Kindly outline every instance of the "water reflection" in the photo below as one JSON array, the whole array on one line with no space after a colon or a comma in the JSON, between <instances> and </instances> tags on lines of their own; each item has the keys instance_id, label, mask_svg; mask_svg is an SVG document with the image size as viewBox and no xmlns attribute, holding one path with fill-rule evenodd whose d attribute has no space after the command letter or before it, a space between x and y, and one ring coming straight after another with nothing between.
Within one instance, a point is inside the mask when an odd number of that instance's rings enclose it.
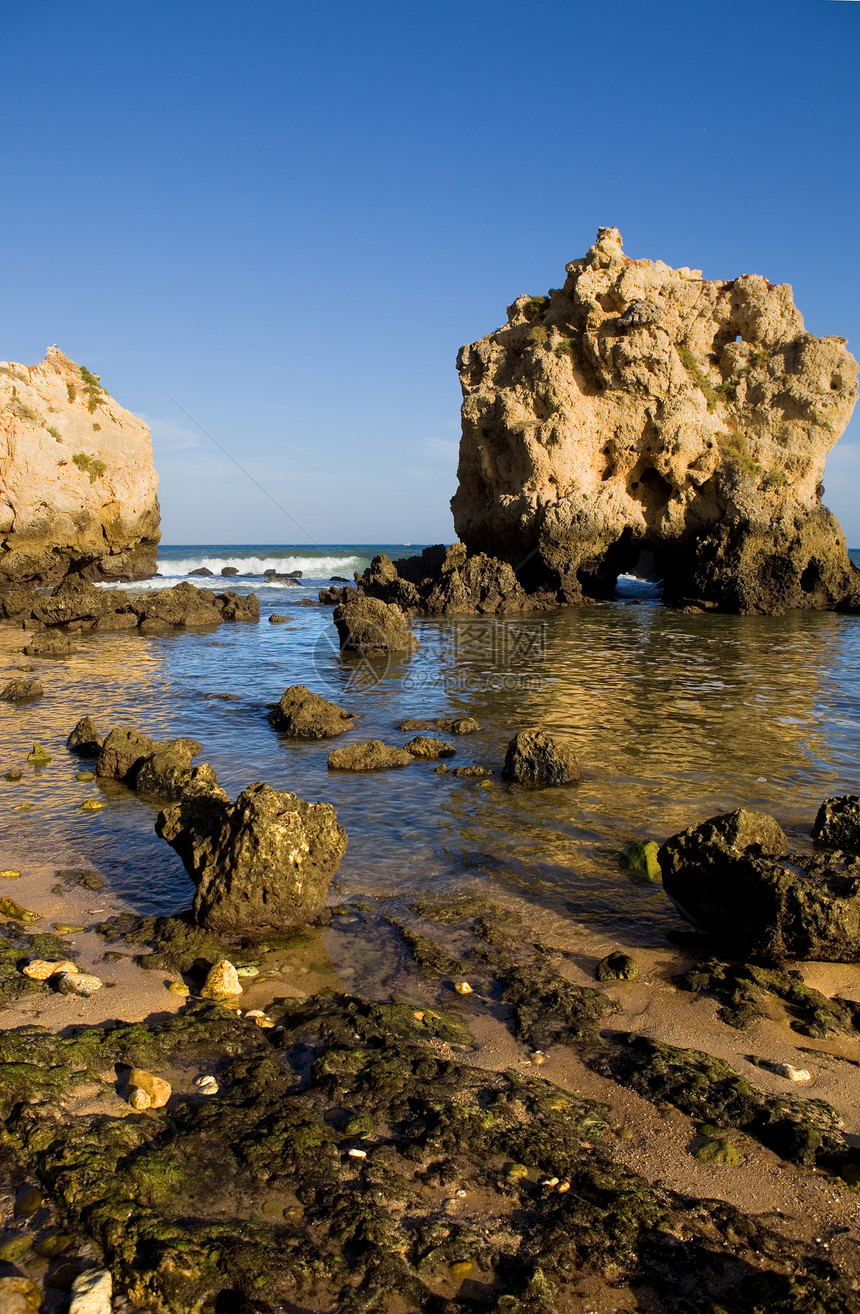
<instances>
[{"instance_id":1,"label":"water reflection","mask_svg":"<svg viewBox=\"0 0 860 1314\"><path fill-rule=\"evenodd\" d=\"M3 768L18 764L25 774L18 784L0 781L0 832L9 860L92 861L136 907L164 910L186 903L191 890L176 856L153 835L154 806L118 786L82 785L73 778L80 764L64 750L65 736L78 717L92 713L102 725L135 725L159 738L184 733L200 740L226 788L234 794L255 779L334 803L350 838L340 880L347 892L370 890L410 896L427 887L445 889L476 878L512 886L541 901L567 901L581 920L648 935L674 921L658 892L632 886L617 866L617 852L631 837L663 837L692 821L742 803L772 811L789 827L808 826L822 796L860 788L860 694L857 677L860 630L854 617L807 613L778 617L686 616L623 601L500 623L454 618L415 623L423 647L413 658L373 669L376 684L364 685L330 642L331 611L285 604L280 595L269 608L292 612L289 626L225 626L212 633L83 637L68 661L33 660L47 696L22 708L0 704L4 738ZM472 714L483 724L482 733L457 740L457 764L475 761L498 768L511 734L534 723L571 738L584 770L583 784L568 790L530 791L433 773L432 763L372 776L328 775L326 744L295 744L278 737L265 722L266 705L299 680L361 713L356 737L404 742L397 723L406 716ZM4 679L18 673L22 632L0 630ZM54 760L38 774L23 761L34 738L46 744ZM97 792L108 805L98 814L82 814L78 805Z\"/></svg>"}]
</instances>

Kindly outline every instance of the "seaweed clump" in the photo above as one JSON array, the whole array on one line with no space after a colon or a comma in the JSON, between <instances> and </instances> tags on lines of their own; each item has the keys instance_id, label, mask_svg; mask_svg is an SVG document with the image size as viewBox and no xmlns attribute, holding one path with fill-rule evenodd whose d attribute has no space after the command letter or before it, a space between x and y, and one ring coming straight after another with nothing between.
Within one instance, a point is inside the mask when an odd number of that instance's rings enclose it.
<instances>
[{"instance_id":1,"label":"seaweed clump","mask_svg":"<svg viewBox=\"0 0 860 1314\"><path fill-rule=\"evenodd\" d=\"M710 958L673 977L675 983L682 989L715 997L719 1002L718 1017L727 1024L738 1029L748 1029L766 1014L764 1004L769 993L784 1001L791 1016L793 1029L804 1035L817 1039L860 1030L860 1003L837 997L831 999L805 984L799 971L785 971L753 964L733 964Z\"/></svg>"}]
</instances>

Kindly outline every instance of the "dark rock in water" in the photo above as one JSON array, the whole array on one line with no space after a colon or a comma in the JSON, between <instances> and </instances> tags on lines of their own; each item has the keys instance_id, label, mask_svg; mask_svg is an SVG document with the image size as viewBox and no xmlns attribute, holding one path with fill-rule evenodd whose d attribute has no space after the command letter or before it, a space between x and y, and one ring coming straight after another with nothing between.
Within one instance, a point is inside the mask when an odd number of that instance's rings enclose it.
<instances>
[{"instance_id":1,"label":"dark rock in water","mask_svg":"<svg viewBox=\"0 0 860 1314\"><path fill-rule=\"evenodd\" d=\"M302 606L314 607L319 605L319 602L313 599L307 598L300 598L295 605Z\"/></svg>"},{"instance_id":2,"label":"dark rock in water","mask_svg":"<svg viewBox=\"0 0 860 1314\"><path fill-rule=\"evenodd\" d=\"M138 772L148 758L167 752L181 754L188 766L192 757L202 750L202 745L191 739L177 739L166 743L155 740L132 729L114 728L106 737L99 752L96 772L98 777L119 779L134 784Z\"/></svg>"},{"instance_id":3,"label":"dark rock in water","mask_svg":"<svg viewBox=\"0 0 860 1314\"><path fill-rule=\"evenodd\" d=\"M400 731L409 732L430 729L443 733L458 735L471 734L481 729L479 722L471 717L463 717L459 718L445 718L411 719L402 721L399 726Z\"/></svg>"},{"instance_id":4,"label":"dark rock in water","mask_svg":"<svg viewBox=\"0 0 860 1314\"><path fill-rule=\"evenodd\" d=\"M851 853L860 853L860 796L854 795L826 798L818 811L812 830L812 837L817 843L827 847L845 850Z\"/></svg>"},{"instance_id":5,"label":"dark rock in water","mask_svg":"<svg viewBox=\"0 0 860 1314\"><path fill-rule=\"evenodd\" d=\"M306 802L293 793L278 791L258 782L241 793L234 804L207 796L185 798L163 810L156 819L156 832L176 850L196 887L194 914L197 923L211 930L257 936L273 931L287 932L319 920L324 913L329 887L346 849L347 837L331 805Z\"/></svg>"},{"instance_id":6,"label":"dark rock in water","mask_svg":"<svg viewBox=\"0 0 860 1314\"><path fill-rule=\"evenodd\" d=\"M48 630L35 635L23 649L23 653L28 656L55 657L65 657L74 652L74 644L68 636L61 632Z\"/></svg>"},{"instance_id":7,"label":"dark rock in water","mask_svg":"<svg viewBox=\"0 0 860 1314\"><path fill-rule=\"evenodd\" d=\"M11 702L20 702L29 700L44 695L43 685L37 680L24 680L16 679L7 683L0 694L0 700Z\"/></svg>"},{"instance_id":8,"label":"dark rock in water","mask_svg":"<svg viewBox=\"0 0 860 1314\"><path fill-rule=\"evenodd\" d=\"M860 859L840 852L820 855L788 854L788 842L776 821L765 814L742 810L712 818L669 839L658 852L665 890L684 917L715 938L732 956L777 960L788 958L851 962L860 960Z\"/></svg>"},{"instance_id":9,"label":"dark rock in water","mask_svg":"<svg viewBox=\"0 0 860 1314\"><path fill-rule=\"evenodd\" d=\"M300 685L289 686L269 715L268 720L276 729L294 737L314 740L333 737L352 729L356 723L355 716L330 701Z\"/></svg>"},{"instance_id":10,"label":"dark rock in water","mask_svg":"<svg viewBox=\"0 0 860 1314\"><path fill-rule=\"evenodd\" d=\"M258 598L254 594L246 595L241 595L232 591L228 591L223 594L216 594L215 599L221 610L221 620L228 622L234 622L257 623L260 618L260 607Z\"/></svg>"},{"instance_id":11,"label":"dark rock in water","mask_svg":"<svg viewBox=\"0 0 860 1314\"><path fill-rule=\"evenodd\" d=\"M351 582L345 577L338 575L334 575L330 576L330 582L349 583Z\"/></svg>"},{"instance_id":12,"label":"dark rock in water","mask_svg":"<svg viewBox=\"0 0 860 1314\"><path fill-rule=\"evenodd\" d=\"M214 571L206 567L200 567L187 572L189 577L199 576L200 577L214 577Z\"/></svg>"},{"instance_id":13,"label":"dark rock in water","mask_svg":"<svg viewBox=\"0 0 860 1314\"><path fill-rule=\"evenodd\" d=\"M269 615L268 620L270 624L281 624L288 623L290 619L290 616L273 613Z\"/></svg>"},{"instance_id":14,"label":"dark rock in water","mask_svg":"<svg viewBox=\"0 0 860 1314\"><path fill-rule=\"evenodd\" d=\"M318 595L319 602L325 605L337 606L346 601L346 589L340 589L334 586L320 588Z\"/></svg>"},{"instance_id":15,"label":"dark rock in water","mask_svg":"<svg viewBox=\"0 0 860 1314\"><path fill-rule=\"evenodd\" d=\"M518 733L509 744L502 773L503 778L508 782L541 787L568 785L580 781L581 773L572 750L569 746L536 729L530 729Z\"/></svg>"},{"instance_id":16,"label":"dark rock in water","mask_svg":"<svg viewBox=\"0 0 860 1314\"><path fill-rule=\"evenodd\" d=\"M75 726L67 738L66 745L70 751L82 757L98 757L104 741L93 718L85 715Z\"/></svg>"},{"instance_id":17,"label":"dark rock in water","mask_svg":"<svg viewBox=\"0 0 860 1314\"><path fill-rule=\"evenodd\" d=\"M341 648L348 651L354 651L366 656L382 655L388 652L412 652L420 646L408 626L405 615L399 606L382 602L372 598L359 598L336 607L334 614L334 622L337 629Z\"/></svg>"},{"instance_id":18,"label":"dark rock in water","mask_svg":"<svg viewBox=\"0 0 860 1314\"><path fill-rule=\"evenodd\" d=\"M614 980L632 981L638 977L638 964L631 956L620 951L614 951L599 961L595 970L596 980L604 982Z\"/></svg>"},{"instance_id":19,"label":"dark rock in water","mask_svg":"<svg viewBox=\"0 0 860 1314\"><path fill-rule=\"evenodd\" d=\"M220 573L224 577L229 577L238 576L239 572L238 568L230 566L226 566L222 568Z\"/></svg>"},{"instance_id":20,"label":"dark rock in water","mask_svg":"<svg viewBox=\"0 0 860 1314\"><path fill-rule=\"evenodd\" d=\"M452 745L443 740L419 735L408 742L404 747L414 758L433 760L452 757L456 752Z\"/></svg>"},{"instance_id":21,"label":"dark rock in water","mask_svg":"<svg viewBox=\"0 0 860 1314\"><path fill-rule=\"evenodd\" d=\"M381 740L372 740L332 750L328 757L328 769L355 771L376 771L409 766L414 760L411 754L404 749L386 745Z\"/></svg>"},{"instance_id":22,"label":"dark rock in water","mask_svg":"<svg viewBox=\"0 0 860 1314\"><path fill-rule=\"evenodd\" d=\"M425 549L420 555L393 562L386 554L378 554L358 581L360 594L400 606L408 612L430 615L450 614L461 615L499 615L543 609L549 600L541 596L529 596L520 583L513 568L506 562L478 553L470 556L461 543L448 548L440 545Z\"/></svg>"},{"instance_id":23,"label":"dark rock in water","mask_svg":"<svg viewBox=\"0 0 860 1314\"><path fill-rule=\"evenodd\" d=\"M288 578L299 579L303 578L304 571L300 570L295 570L288 573Z\"/></svg>"}]
</instances>

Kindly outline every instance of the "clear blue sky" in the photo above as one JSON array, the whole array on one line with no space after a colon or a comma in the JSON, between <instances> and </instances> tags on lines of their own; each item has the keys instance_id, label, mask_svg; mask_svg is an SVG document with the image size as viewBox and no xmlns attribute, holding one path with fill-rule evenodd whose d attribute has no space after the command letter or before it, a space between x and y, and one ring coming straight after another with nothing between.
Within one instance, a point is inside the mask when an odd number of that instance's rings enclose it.
<instances>
[{"instance_id":1,"label":"clear blue sky","mask_svg":"<svg viewBox=\"0 0 860 1314\"><path fill-rule=\"evenodd\" d=\"M859 4L834 0L572 2L512 0L311 3L199 0L11 4L3 4L3 325L0 358L36 362L51 341L101 375L113 395L152 424L167 542L298 542L300 534L167 400L169 391L320 541L436 541L453 537L447 501L454 490L460 393L454 363L458 347L503 323L507 302L561 283L565 262L585 252L600 224L620 227L628 253L700 268L712 278L754 271L791 284L811 332L842 335L860 349ZM826 502L839 514L851 544L860 544L860 420L855 420L828 465Z\"/></svg>"}]
</instances>

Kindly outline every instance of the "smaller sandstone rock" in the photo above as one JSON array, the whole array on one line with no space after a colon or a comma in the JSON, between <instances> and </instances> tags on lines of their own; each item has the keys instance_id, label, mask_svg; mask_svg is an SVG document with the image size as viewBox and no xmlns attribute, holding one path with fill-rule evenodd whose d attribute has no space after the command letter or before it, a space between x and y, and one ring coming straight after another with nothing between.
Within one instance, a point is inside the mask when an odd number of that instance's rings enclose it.
<instances>
[{"instance_id":1,"label":"smaller sandstone rock","mask_svg":"<svg viewBox=\"0 0 860 1314\"><path fill-rule=\"evenodd\" d=\"M275 613L271 613L268 618L269 623L277 625L288 623L290 619L290 616Z\"/></svg>"},{"instance_id":2,"label":"smaller sandstone rock","mask_svg":"<svg viewBox=\"0 0 860 1314\"><path fill-rule=\"evenodd\" d=\"M34 742L31 752L27 756L27 762L33 765L38 766L46 765L52 760L49 752L38 742Z\"/></svg>"},{"instance_id":3,"label":"smaller sandstone rock","mask_svg":"<svg viewBox=\"0 0 860 1314\"><path fill-rule=\"evenodd\" d=\"M3 773L3 779L4 779L10 782L17 782L21 780L23 775L22 771L16 768L12 768Z\"/></svg>"},{"instance_id":4,"label":"smaller sandstone rock","mask_svg":"<svg viewBox=\"0 0 860 1314\"><path fill-rule=\"evenodd\" d=\"M369 597L362 597L352 601L344 603L335 608L334 622L337 629L341 648L367 656L377 656L392 652L414 652L420 645L410 629L403 611L397 606Z\"/></svg>"},{"instance_id":5,"label":"smaller sandstone rock","mask_svg":"<svg viewBox=\"0 0 860 1314\"><path fill-rule=\"evenodd\" d=\"M334 737L355 727L356 719L354 715L302 685L293 685L286 690L279 701L269 714L268 719L274 728L295 738L318 739Z\"/></svg>"},{"instance_id":6,"label":"smaller sandstone rock","mask_svg":"<svg viewBox=\"0 0 860 1314\"><path fill-rule=\"evenodd\" d=\"M537 729L532 729L519 732L509 744L502 773L503 778L509 782L534 786L562 786L580 781L581 773L572 750L568 746Z\"/></svg>"},{"instance_id":7,"label":"smaller sandstone rock","mask_svg":"<svg viewBox=\"0 0 860 1314\"><path fill-rule=\"evenodd\" d=\"M631 981L637 979L639 971L637 962L629 955L619 951L614 951L598 962L595 972L596 979L600 981L607 981L616 980Z\"/></svg>"},{"instance_id":8,"label":"smaller sandstone rock","mask_svg":"<svg viewBox=\"0 0 860 1314\"><path fill-rule=\"evenodd\" d=\"M83 1271L72 1283L72 1297L68 1314L111 1314L113 1289L111 1273L107 1270L94 1268Z\"/></svg>"},{"instance_id":9,"label":"smaller sandstone rock","mask_svg":"<svg viewBox=\"0 0 860 1314\"><path fill-rule=\"evenodd\" d=\"M190 995L190 990L187 984L181 981L173 981L167 987L168 991L178 996L186 997Z\"/></svg>"},{"instance_id":10,"label":"smaller sandstone rock","mask_svg":"<svg viewBox=\"0 0 860 1314\"><path fill-rule=\"evenodd\" d=\"M93 813L103 810L107 805L104 800L96 799L89 799L81 803L79 810L86 813Z\"/></svg>"},{"instance_id":11,"label":"smaller sandstone rock","mask_svg":"<svg viewBox=\"0 0 860 1314\"><path fill-rule=\"evenodd\" d=\"M467 981L459 981L454 983L453 989L458 995L465 996L473 993L473 988Z\"/></svg>"},{"instance_id":12,"label":"smaller sandstone rock","mask_svg":"<svg viewBox=\"0 0 860 1314\"><path fill-rule=\"evenodd\" d=\"M22 873L20 869L10 869L12 868L0 871L0 879L19 879L22 877Z\"/></svg>"},{"instance_id":13,"label":"smaller sandstone rock","mask_svg":"<svg viewBox=\"0 0 860 1314\"><path fill-rule=\"evenodd\" d=\"M456 751L452 746L443 740L419 735L407 742L405 748L414 758L436 760L454 756Z\"/></svg>"},{"instance_id":14,"label":"smaller sandstone rock","mask_svg":"<svg viewBox=\"0 0 860 1314\"><path fill-rule=\"evenodd\" d=\"M163 1079L143 1069L132 1068L128 1075L127 1082L127 1089L130 1093L134 1089L142 1090L149 1098L149 1107L156 1108L164 1107L168 1102L172 1093L171 1085Z\"/></svg>"},{"instance_id":15,"label":"smaller sandstone rock","mask_svg":"<svg viewBox=\"0 0 860 1314\"><path fill-rule=\"evenodd\" d=\"M90 770L79 770L75 775L76 780L82 783L90 783L96 779L95 772Z\"/></svg>"},{"instance_id":16,"label":"smaller sandstone rock","mask_svg":"<svg viewBox=\"0 0 860 1314\"><path fill-rule=\"evenodd\" d=\"M371 740L332 750L328 757L328 766L330 770L364 771L376 771L409 766L414 760L411 753L403 749L387 745L379 740Z\"/></svg>"},{"instance_id":17,"label":"smaller sandstone rock","mask_svg":"<svg viewBox=\"0 0 860 1314\"><path fill-rule=\"evenodd\" d=\"M799 1069L787 1063L780 1063L773 1065L772 1069L776 1074L785 1078L794 1083L801 1084L808 1082L812 1079L812 1073L806 1069Z\"/></svg>"},{"instance_id":18,"label":"smaller sandstone rock","mask_svg":"<svg viewBox=\"0 0 860 1314\"><path fill-rule=\"evenodd\" d=\"M37 680L13 680L7 683L0 694L0 700L11 702L20 702L32 699L44 695L43 685Z\"/></svg>"},{"instance_id":19,"label":"smaller sandstone rock","mask_svg":"<svg viewBox=\"0 0 860 1314\"><path fill-rule=\"evenodd\" d=\"M221 568L221 575L225 577L233 577L239 575L238 567L226 566Z\"/></svg>"},{"instance_id":20,"label":"smaller sandstone rock","mask_svg":"<svg viewBox=\"0 0 860 1314\"><path fill-rule=\"evenodd\" d=\"M201 998L216 1001L230 1000L242 994L242 987L235 966L228 960L224 959L219 961L210 969L201 992Z\"/></svg>"},{"instance_id":21,"label":"smaller sandstone rock","mask_svg":"<svg viewBox=\"0 0 860 1314\"><path fill-rule=\"evenodd\" d=\"M45 981L55 975L62 973L77 974L79 970L75 963L70 960L63 960L56 962L38 959L28 962L22 970L24 975L33 980Z\"/></svg>"},{"instance_id":22,"label":"smaller sandstone rock","mask_svg":"<svg viewBox=\"0 0 860 1314\"><path fill-rule=\"evenodd\" d=\"M71 752L83 757L98 757L105 738L100 734L95 721L91 716L84 716L75 726L67 738L66 745Z\"/></svg>"},{"instance_id":23,"label":"smaller sandstone rock","mask_svg":"<svg viewBox=\"0 0 860 1314\"><path fill-rule=\"evenodd\" d=\"M27 1278L16 1276L0 1277L0 1314L39 1314L42 1303L41 1289ZM29 1247L29 1241L25 1238L16 1238L15 1242L26 1240L27 1244L19 1258L23 1257ZM4 1252L3 1261L9 1263L17 1263L16 1259L8 1259ZM7 1243L6 1250L11 1243Z\"/></svg>"},{"instance_id":24,"label":"smaller sandstone rock","mask_svg":"<svg viewBox=\"0 0 860 1314\"><path fill-rule=\"evenodd\" d=\"M860 795L846 795L837 797L829 797L821 804L812 829L812 839L823 846L860 854Z\"/></svg>"},{"instance_id":25,"label":"smaller sandstone rock","mask_svg":"<svg viewBox=\"0 0 860 1314\"><path fill-rule=\"evenodd\" d=\"M454 767L449 769L450 774L462 777L487 777L493 774L492 770L476 764L470 764L470 765Z\"/></svg>"},{"instance_id":26,"label":"smaller sandstone rock","mask_svg":"<svg viewBox=\"0 0 860 1314\"><path fill-rule=\"evenodd\" d=\"M86 998L90 997L103 987L103 982L94 975L66 972L58 975L55 979L57 991L62 994L75 995Z\"/></svg>"}]
</instances>

